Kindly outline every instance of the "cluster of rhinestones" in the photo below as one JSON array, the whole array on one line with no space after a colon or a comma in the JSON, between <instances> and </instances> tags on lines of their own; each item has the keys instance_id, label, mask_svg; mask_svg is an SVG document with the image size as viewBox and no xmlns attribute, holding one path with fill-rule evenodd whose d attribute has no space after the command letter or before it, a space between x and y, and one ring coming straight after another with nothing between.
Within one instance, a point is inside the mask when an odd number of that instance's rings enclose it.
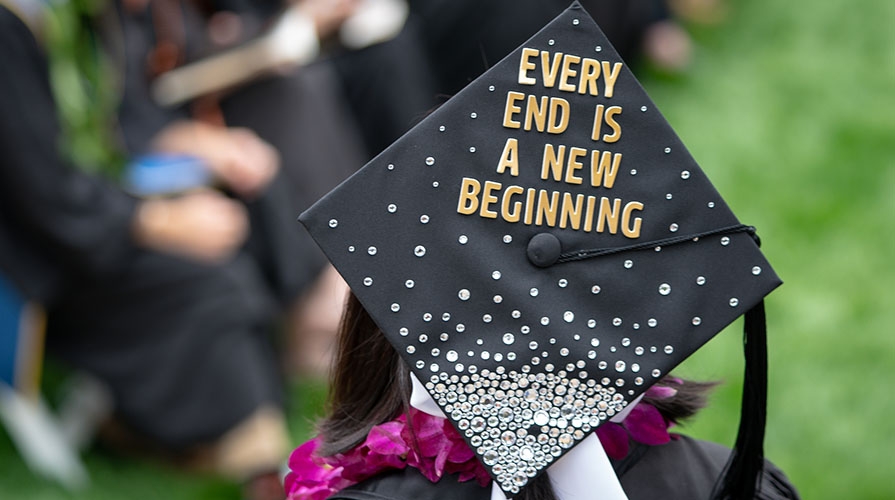
<instances>
[{"instance_id":1,"label":"cluster of rhinestones","mask_svg":"<svg viewBox=\"0 0 895 500\"><path fill-rule=\"evenodd\" d=\"M627 404L622 394L618 393L607 378L598 381L588 374L584 360L557 369L550 363L544 365L542 372L533 373L527 364L519 372L499 366L493 370L483 369L479 373L452 375L443 372L430 377L425 386L466 437L504 490L515 493L541 470L549 465L588 433L623 409Z\"/></svg>"}]
</instances>

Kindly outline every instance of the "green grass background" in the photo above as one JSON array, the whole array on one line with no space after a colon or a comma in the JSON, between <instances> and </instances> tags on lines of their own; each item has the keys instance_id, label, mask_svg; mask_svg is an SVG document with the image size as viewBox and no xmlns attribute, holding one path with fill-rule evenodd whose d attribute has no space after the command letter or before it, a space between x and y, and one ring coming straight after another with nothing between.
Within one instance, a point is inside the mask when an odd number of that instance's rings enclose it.
<instances>
[{"instance_id":1,"label":"green grass background","mask_svg":"<svg viewBox=\"0 0 895 500\"><path fill-rule=\"evenodd\" d=\"M742 221L758 227L766 254L786 284L769 297L770 389L766 452L785 471L807 499L895 499L895 477L891 453L895 448L895 398L890 384L895 378L895 116L895 0L833 1L729 0L730 16L721 26L692 28L696 49L694 65L685 76L672 79L653 74L643 78L647 90ZM34 477L18 459L7 436L0 431L0 499L239 500L239 489L213 478L191 476L154 464L118 458L95 450L85 456L94 481L88 490L73 494ZM683 376L727 381L714 395L712 404L682 431L730 445L738 422L742 359L739 321L678 369ZM305 383L293 387L292 435L296 443L308 437L310 419L319 411L326 390L319 384Z\"/></svg>"}]
</instances>

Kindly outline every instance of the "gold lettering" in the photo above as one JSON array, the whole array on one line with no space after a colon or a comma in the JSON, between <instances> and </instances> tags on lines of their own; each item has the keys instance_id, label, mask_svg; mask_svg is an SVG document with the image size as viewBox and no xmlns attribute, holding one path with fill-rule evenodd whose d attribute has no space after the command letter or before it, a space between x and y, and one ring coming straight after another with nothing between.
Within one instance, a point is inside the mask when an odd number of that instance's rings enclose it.
<instances>
[{"instance_id":1,"label":"gold lettering","mask_svg":"<svg viewBox=\"0 0 895 500\"><path fill-rule=\"evenodd\" d=\"M556 97L550 97L550 111L549 113L551 118L547 132L553 134L558 134L564 132L568 126L570 117L570 104L564 99ZM559 114L559 120L556 119Z\"/></svg>"},{"instance_id":2,"label":"gold lettering","mask_svg":"<svg viewBox=\"0 0 895 500\"><path fill-rule=\"evenodd\" d=\"M581 59L580 56L568 54L563 57L562 66L558 88L560 91L573 92L576 90L574 85L568 83L569 78L574 78L578 74L576 70L572 69L571 65L579 63Z\"/></svg>"},{"instance_id":3,"label":"gold lettering","mask_svg":"<svg viewBox=\"0 0 895 500\"><path fill-rule=\"evenodd\" d=\"M579 147L571 147L564 181L569 184L582 184L582 178L575 175L575 171L582 169L584 165L577 159L587 154L587 150Z\"/></svg>"},{"instance_id":4,"label":"gold lettering","mask_svg":"<svg viewBox=\"0 0 895 500\"><path fill-rule=\"evenodd\" d=\"M643 205L641 202L633 201L625 205L622 215L622 231L625 236L632 239L640 237L640 232L642 221L640 217L635 218L632 226L630 222L631 220L631 213L635 210L643 210Z\"/></svg>"},{"instance_id":5,"label":"gold lettering","mask_svg":"<svg viewBox=\"0 0 895 500\"><path fill-rule=\"evenodd\" d=\"M529 48L523 48L521 53L520 64L518 79L518 83L524 85L536 85L536 79L527 75L528 71L532 70L536 68L536 64L530 61L531 57L537 56L539 52L538 50Z\"/></svg>"},{"instance_id":6,"label":"gold lettering","mask_svg":"<svg viewBox=\"0 0 895 500\"><path fill-rule=\"evenodd\" d=\"M507 97L504 115L503 124L505 128L517 129L521 127L520 122L513 120L513 115L521 112L521 108L514 103L525 98L525 94L518 92L512 91L507 93Z\"/></svg>"},{"instance_id":7,"label":"gold lettering","mask_svg":"<svg viewBox=\"0 0 895 500\"><path fill-rule=\"evenodd\" d=\"M607 61L602 61L602 71L605 84L604 95L607 99L613 97L615 83L620 73L622 67L622 63L618 62L614 64L610 71L610 63Z\"/></svg>"},{"instance_id":8,"label":"gold lettering","mask_svg":"<svg viewBox=\"0 0 895 500\"><path fill-rule=\"evenodd\" d=\"M552 66L550 62L550 53L547 51L541 51L543 84L545 88L550 88L554 86L556 78L559 73L560 65L562 61L563 53L558 51L554 56Z\"/></svg>"},{"instance_id":9,"label":"gold lettering","mask_svg":"<svg viewBox=\"0 0 895 500\"><path fill-rule=\"evenodd\" d=\"M584 231L591 232L593 228L593 218L595 207L596 197L592 196L587 196L587 206L586 210L585 217Z\"/></svg>"},{"instance_id":10,"label":"gold lettering","mask_svg":"<svg viewBox=\"0 0 895 500\"><path fill-rule=\"evenodd\" d=\"M533 217L535 201L536 189L532 188L529 188L526 193L526 202L524 218L524 224L531 225L533 221Z\"/></svg>"},{"instance_id":11,"label":"gold lettering","mask_svg":"<svg viewBox=\"0 0 895 500\"><path fill-rule=\"evenodd\" d=\"M581 75L578 87L578 93L581 94L588 93L593 96L599 96L597 82L600 76L601 70L599 61L589 58L584 58L582 62Z\"/></svg>"},{"instance_id":12,"label":"gold lettering","mask_svg":"<svg viewBox=\"0 0 895 500\"><path fill-rule=\"evenodd\" d=\"M607 134L603 136L603 141L607 143L612 143L616 142L620 139L622 131L620 126L616 120L612 117L622 112L622 108L619 106L612 106L607 109L605 115L606 123L610 126L613 131L612 135Z\"/></svg>"},{"instance_id":13,"label":"gold lettering","mask_svg":"<svg viewBox=\"0 0 895 500\"><path fill-rule=\"evenodd\" d=\"M601 132L603 116L604 112L604 105L598 104L595 109L594 121L592 130L591 139L594 141L599 141Z\"/></svg>"},{"instance_id":14,"label":"gold lettering","mask_svg":"<svg viewBox=\"0 0 895 500\"><path fill-rule=\"evenodd\" d=\"M497 173L502 174L509 168L511 176L519 176L518 145L518 140L514 138L508 138L501 156L500 162L497 167Z\"/></svg>"},{"instance_id":15,"label":"gold lettering","mask_svg":"<svg viewBox=\"0 0 895 500\"><path fill-rule=\"evenodd\" d=\"M606 229L606 224L608 221L608 229L611 234L616 234L617 232L619 219L619 210L621 207L621 200L617 198L613 200L611 207L610 204L610 200L606 197L602 197L599 212L596 230L596 232L601 233Z\"/></svg>"},{"instance_id":16,"label":"gold lettering","mask_svg":"<svg viewBox=\"0 0 895 500\"><path fill-rule=\"evenodd\" d=\"M581 218L581 212L585 196L581 194L576 195L574 204L573 205L571 193L567 192L563 194L563 199L561 209L560 228L565 228L570 224L572 229L577 230L580 228Z\"/></svg>"},{"instance_id":17,"label":"gold lettering","mask_svg":"<svg viewBox=\"0 0 895 500\"><path fill-rule=\"evenodd\" d=\"M562 181L562 172L565 149L565 145L560 145L558 148L558 156L553 145L549 143L545 145L542 163L541 178L543 180L548 180L548 169L554 181Z\"/></svg>"},{"instance_id":18,"label":"gold lettering","mask_svg":"<svg viewBox=\"0 0 895 500\"><path fill-rule=\"evenodd\" d=\"M464 177L462 181L458 203L457 212L464 215L470 215L476 212L478 205L478 196L481 186L478 180L471 178Z\"/></svg>"},{"instance_id":19,"label":"gold lettering","mask_svg":"<svg viewBox=\"0 0 895 500\"><path fill-rule=\"evenodd\" d=\"M498 191L502 188L502 183L491 181L485 181L484 187L482 192L481 207L479 213L482 218L497 218L498 214L494 211L489 209L490 205L498 201L498 197L492 194L492 191Z\"/></svg>"},{"instance_id":20,"label":"gold lettering","mask_svg":"<svg viewBox=\"0 0 895 500\"><path fill-rule=\"evenodd\" d=\"M608 189L612 188L617 174L622 156L621 152L613 154L609 151L603 151L601 155L599 150L592 150L591 157L591 183L592 187L604 187Z\"/></svg>"},{"instance_id":21,"label":"gold lettering","mask_svg":"<svg viewBox=\"0 0 895 500\"><path fill-rule=\"evenodd\" d=\"M519 222L522 210L522 202L511 202L511 196L524 193L524 189L522 187L514 185L510 185L505 190L502 198L501 213L502 218L508 222ZM513 210L511 212L510 207L512 203Z\"/></svg>"},{"instance_id":22,"label":"gold lettering","mask_svg":"<svg viewBox=\"0 0 895 500\"><path fill-rule=\"evenodd\" d=\"M546 217L546 224L550 227L555 227L560 194L557 190L549 194L547 190L539 190L538 202L535 225L540 226L544 224L544 220Z\"/></svg>"},{"instance_id":23,"label":"gold lettering","mask_svg":"<svg viewBox=\"0 0 895 500\"><path fill-rule=\"evenodd\" d=\"M532 119L533 119L537 130L540 132L544 131L547 116L548 106L548 97L544 96L540 98L540 106L538 102L536 95L528 95L525 118L524 130L531 130Z\"/></svg>"}]
</instances>

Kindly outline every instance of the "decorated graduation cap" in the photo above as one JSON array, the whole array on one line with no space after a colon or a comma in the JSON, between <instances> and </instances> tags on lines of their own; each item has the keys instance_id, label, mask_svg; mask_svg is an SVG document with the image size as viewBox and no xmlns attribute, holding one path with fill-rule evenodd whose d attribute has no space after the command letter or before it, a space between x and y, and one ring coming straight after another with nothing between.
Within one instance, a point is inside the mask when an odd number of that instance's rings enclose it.
<instances>
[{"instance_id":1,"label":"decorated graduation cap","mask_svg":"<svg viewBox=\"0 0 895 500\"><path fill-rule=\"evenodd\" d=\"M738 221L601 31L577 2L490 70L478 78L300 217L305 225L386 336L509 497L605 423L735 319L746 313L747 372L741 430L723 489L739 493L753 487L759 470L764 423L765 359L763 297L781 283L759 250L754 230Z\"/></svg>"}]
</instances>

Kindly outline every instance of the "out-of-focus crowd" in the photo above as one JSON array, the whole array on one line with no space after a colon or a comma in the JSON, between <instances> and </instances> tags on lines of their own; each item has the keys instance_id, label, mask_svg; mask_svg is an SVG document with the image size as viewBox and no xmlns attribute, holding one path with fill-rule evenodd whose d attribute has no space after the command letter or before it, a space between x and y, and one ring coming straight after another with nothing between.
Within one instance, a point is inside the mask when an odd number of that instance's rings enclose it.
<instances>
[{"instance_id":1,"label":"out-of-focus crowd","mask_svg":"<svg viewBox=\"0 0 895 500\"><path fill-rule=\"evenodd\" d=\"M102 420L98 437L110 446L228 475L246 484L247 499L283 498L276 473L289 447L284 414L284 381L295 376L324 376L347 288L297 222L297 215L568 6L565 0L227 0L130 0L46 2L39 0L0 0L0 276L48 311L46 355L74 371L85 373L105 387L113 404ZM691 56L690 39L677 19L713 20L721 10L716 1L582 0L624 59L670 72L684 71ZM78 133L103 135L107 154L76 158L70 153ZM86 109L113 102L99 126L86 132L71 95L85 97ZM65 4L76 22L64 24L54 10Z\"/></svg>"}]
</instances>

